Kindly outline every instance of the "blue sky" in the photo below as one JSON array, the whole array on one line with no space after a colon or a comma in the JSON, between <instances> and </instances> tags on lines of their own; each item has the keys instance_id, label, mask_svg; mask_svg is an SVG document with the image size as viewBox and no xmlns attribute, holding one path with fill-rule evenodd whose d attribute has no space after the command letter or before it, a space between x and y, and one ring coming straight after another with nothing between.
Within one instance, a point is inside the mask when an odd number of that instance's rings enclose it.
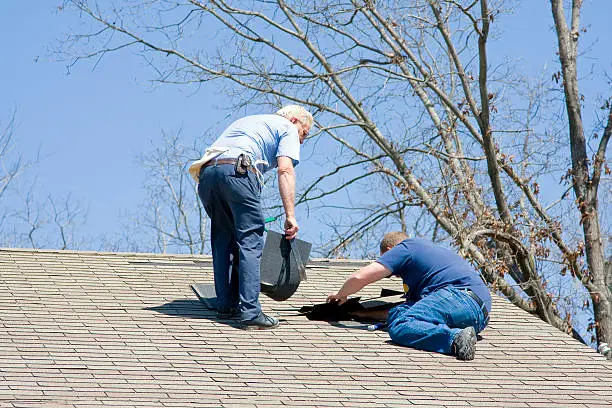
<instances>
[{"instance_id":1,"label":"blue sky","mask_svg":"<svg viewBox=\"0 0 612 408\"><path fill-rule=\"evenodd\" d=\"M78 26L78 17L74 13L58 12L59 1L32 6L31 2L5 1L0 6L0 48L3 52L3 62L0 67L0 122L4 124L15 111L17 148L26 156L33 156L39 148L44 158L37 167L30 170L29 177L36 175L40 197L52 193L58 196L71 196L89 208L86 229L91 236L117 234L122 228L121 215L137 208L144 198L142 187L146 175L136 158L150 148L150 141L159 139L162 130L175 131L180 128L189 140L199 137L212 128L218 130L237 117L229 117L222 108L226 102L213 86L204 87L196 93L189 89L172 86L152 87L148 81L153 75L142 61L128 52L115 54L106 58L95 68L88 62L77 65L67 73L66 62L58 61L53 52L70 28ZM504 26L501 39L493 40L490 47L492 64L500 63L506 58L522 60L525 71L533 75L555 71L557 66L551 16L548 1L521 1L513 14L501 16L495 23ZM609 46L605 45L612 37L609 21L609 0L586 0L584 7L583 25L589 27L587 44L595 41L595 46L581 67L586 70L593 64L604 61L604 69L610 70ZM311 170L308 165L298 167L298 173ZM301 229L308 230L308 220L303 220ZM586 89L598 94L607 90ZM317 237L316 230L309 234Z\"/></svg>"},{"instance_id":2,"label":"blue sky","mask_svg":"<svg viewBox=\"0 0 612 408\"><path fill-rule=\"evenodd\" d=\"M151 149L151 141L159 138L162 130L175 131L182 127L184 134L198 135L219 121L213 100L220 100L206 92L194 94L191 90L174 87L151 87L149 73L140 59L120 54L109 56L95 70L87 63L76 66L67 74L66 62L58 61L53 52L70 28L79 22L73 14L57 12L57 8L52 6L31 7L25 2L4 2L0 9L0 45L4 51L4 62L0 67L0 117L3 124L14 111L16 115L15 135L18 149L27 157L32 157L39 147L43 157L39 166L30 170L29 176L36 174L41 198L51 192L60 196L68 195L90 207L86 228L92 235L116 233L121 228L120 215L137 207L143 200L141 186L146 175L136 157Z\"/></svg>"}]
</instances>

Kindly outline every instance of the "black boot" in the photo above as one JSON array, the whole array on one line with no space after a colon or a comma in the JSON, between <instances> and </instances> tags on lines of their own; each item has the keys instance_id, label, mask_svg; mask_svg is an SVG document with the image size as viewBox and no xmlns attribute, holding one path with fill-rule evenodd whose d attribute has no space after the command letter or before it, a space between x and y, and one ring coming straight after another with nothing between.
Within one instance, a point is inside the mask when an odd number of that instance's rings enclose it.
<instances>
[{"instance_id":1,"label":"black boot","mask_svg":"<svg viewBox=\"0 0 612 408\"><path fill-rule=\"evenodd\" d=\"M458 333L454 339L452 344L451 349L454 355L460 360L473 360L475 356L476 348L476 342L477 340L476 333L473 327L468 327L463 329Z\"/></svg>"}]
</instances>

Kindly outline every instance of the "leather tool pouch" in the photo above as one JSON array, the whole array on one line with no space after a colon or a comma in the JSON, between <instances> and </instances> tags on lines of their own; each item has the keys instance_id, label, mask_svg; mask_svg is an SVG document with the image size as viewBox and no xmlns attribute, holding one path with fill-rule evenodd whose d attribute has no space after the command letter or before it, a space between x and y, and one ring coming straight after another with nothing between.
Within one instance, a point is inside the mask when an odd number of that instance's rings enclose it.
<instances>
[{"instance_id":1,"label":"leather tool pouch","mask_svg":"<svg viewBox=\"0 0 612 408\"><path fill-rule=\"evenodd\" d=\"M248 170L251 166L252 165L250 156L249 156L245 154L240 154L237 159L236 161L235 168L235 173L241 175L242 175L246 174Z\"/></svg>"}]
</instances>

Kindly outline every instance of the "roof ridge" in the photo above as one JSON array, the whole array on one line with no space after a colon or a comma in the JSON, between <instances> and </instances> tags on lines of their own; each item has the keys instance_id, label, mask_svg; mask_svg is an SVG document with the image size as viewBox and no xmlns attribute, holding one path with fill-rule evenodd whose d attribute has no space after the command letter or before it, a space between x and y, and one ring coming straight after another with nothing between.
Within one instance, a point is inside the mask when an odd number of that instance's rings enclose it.
<instances>
[{"instance_id":1,"label":"roof ridge","mask_svg":"<svg viewBox=\"0 0 612 408\"><path fill-rule=\"evenodd\" d=\"M163 253L141 252L119 252L105 251L83 250L71 250L49 249L27 248L10 248L0 247L0 253L12 252L27 253L36 254L34 253L48 254L52 253L61 254L75 254L98 255L103 255L107 256L109 255L130 257L135 256L143 257L141 256L162 257L183 257L193 257L211 259L211 255L203 254L177 254Z\"/></svg>"},{"instance_id":2,"label":"roof ridge","mask_svg":"<svg viewBox=\"0 0 612 408\"><path fill-rule=\"evenodd\" d=\"M189 254L167 253L139 252L104 251L84 250L68 250L41 248L16 248L0 247L0 252L8 253L7 252L52 254L73 254L96 255L112 256L133 257L137 256L140 257L145 256L163 258L178 258L193 257L197 258L212 259L212 256L208 254ZM350 265L355 264L361 264L374 261L373 260L361 259L327 258L310 258L309 262L317 263L342 264Z\"/></svg>"}]
</instances>

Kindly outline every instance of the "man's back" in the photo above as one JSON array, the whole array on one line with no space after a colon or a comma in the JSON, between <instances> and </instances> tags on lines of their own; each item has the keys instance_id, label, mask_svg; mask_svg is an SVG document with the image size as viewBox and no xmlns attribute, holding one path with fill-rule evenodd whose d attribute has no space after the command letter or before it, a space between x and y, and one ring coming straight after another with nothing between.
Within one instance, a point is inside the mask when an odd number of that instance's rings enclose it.
<instances>
[{"instance_id":1,"label":"man's back","mask_svg":"<svg viewBox=\"0 0 612 408\"><path fill-rule=\"evenodd\" d=\"M416 301L434 291L446 286L454 286L460 288L471 288L485 303L489 311L491 307L491 301L488 289L478 274L468 262L454 252L422 239L407 239L395 246L380 257L377 261L392 271L393 275L401 277L408 290L408 298Z\"/></svg>"},{"instance_id":2,"label":"man's back","mask_svg":"<svg viewBox=\"0 0 612 408\"><path fill-rule=\"evenodd\" d=\"M273 114L263 114L248 116L237 120L230 125L213 144L212 147L218 147L229 148L229 150L217 158L234 158L243 153L248 153L254 161L261 161L266 162L259 168L264 172L277 166L277 156L289 156L293 161L294 167L299 161L300 143L297 128L287 119L281 116Z\"/></svg>"}]
</instances>

